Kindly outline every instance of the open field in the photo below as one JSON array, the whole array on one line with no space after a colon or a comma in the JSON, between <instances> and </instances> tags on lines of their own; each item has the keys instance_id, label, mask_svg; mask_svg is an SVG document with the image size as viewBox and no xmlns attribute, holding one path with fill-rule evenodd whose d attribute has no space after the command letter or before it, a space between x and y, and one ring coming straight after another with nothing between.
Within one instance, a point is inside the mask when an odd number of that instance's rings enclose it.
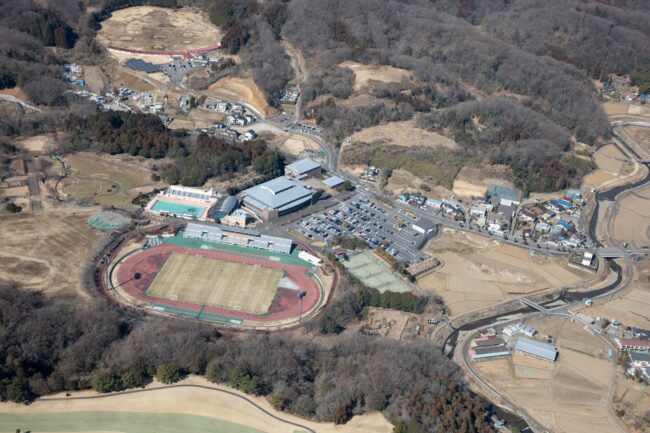
<instances>
[{"instance_id":1,"label":"open field","mask_svg":"<svg viewBox=\"0 0 650 433\"><path fill-rule=\"evenodd\" d=\"M506 394L551 431L558 433L608 433L617 432L616 424L608 416L606 397L613 369L611 361L606 359L607 344L581 329L580 325L563 318L552 317L533 320L528 323L542 334L554 336L559 354L556 364L551 364L515 353L511 357L497 360L474 363L474 367L484 379L501 392Z\"/></svg>"},{"instance_id":2,"label":"open field","mask_svg":"<svg viewBox=\"0 0 650 433\"><path fill-rule=\"evenodd\" d=\"M650 152L650 129L648 128L633 126L626 126L625 130L646 152Z\"/></svg>"},{"instance_id":3,"label":"open field","mask_svg":"<svg viewBox=\"0 0 650 433\"><path fill-rule=\"evenodd\" d=\"M339 65L340 67L349 68L355 73L355 83L354 87L355 91L359 91L372 80L373 81L388 82L386 83L394 82L398 83L411 78L411 72L407 70L384 65L367 65L351 61L345 61Z\"/></svg>"},{"instance_id":4,"label":"open field","mask_svg":"<svg viewBox=\"0 0 650 433\"><path fill-rule=\"evenodd\" d=\"M204 257L181 254L173 252L147 291L147 295L169 299L174 295L181 301L230 309L256 314L263 314L267 312L275 294L283 274L280 270L239 263L216 260Z\"/></svg>"},{"instance_id":5,"label":"open field","mask_svg":"<svg viewBox=\"0 0 650 433\"><path fill-rule=\"evenodd\" d=\"M584 177L582 186L584 190L593 187L597 188L603 184L609 182L620 177L631 173L631 166L621 159L626 159L626 157L617 147L612 144L608 144L600 148L592 155L592 159L598 168Z\"/></svg>"},{"instance_id":6,"label":"open field","mask_svg":"<svg viewBox=\"0 0 650 433\"><path fill-rule=\"evenodd\" d=\"M634 326L646 329L650 329L650 260L646 259L637 265L638 277L631 285L629 289L625 291L623 295L603 304L597 303L589 307L584 307L580 311L593 317L600 317L619 320L625 326Z\"/></svg>"},{"instance_id":7,"label":"open field","mask_svg":"<svg viewBox=\"0 0 650 433\"><path fill-rule=\"evenodd\" d=\"M97 209L79 209L58 208L36 216L22 214L0 218L0 231L3 235L0 247L0 280L17 282L26 289L43 291L48 295L77 295L88 296L81 282L82 269L88 258L91 250L97 246L101 236L92 230L86 222L88 217L97 212Z\"/></svg>"},{"instance_id":8,"label":"open field","mask_svg":"<svg viewBox=\"0 0 650 433\"><path fill-rule=\"evenodd\" d=\"M139 6L114 11L110 18L101 23L101 29L98 33L98 39L106 45L112 45L124 48L140 50L183 50L210 46L219 42L222 35L218 28L209 22L206 16L195 9L185 8L176 10L167 8L144 6Z\"/></svg>"},{"instance_id":9,"label":"open field","mask_svg":"<svg viewBox=\"0 0 650 433\"><path fill-rule=\"evenodd\" d=\"M72 173L59 183L59 193L78 201L98 205L115 206L129 208L133 208L131 201L140 191L149 191L156 187L163 186L158 182L153 182L151 178L150 161L141 162L136 157L99 155L88 152L82 152L66 156L65 160L71 167Z\"/></svg>"},{"instance_id":10,"label":"open field","mask_svg":"<svg viewBox=\"0 0 650 433\"><path fill-rule=\"evenodd\" d=\"M48 135L37 135L35 136L22 138L16 142L18 145L31 152L39 153L50 150L54 149L56 145L54 138Z\"/></svg>"},{"instance_id":11,"label":"open field","mask_svg":"<svg viewBox=\"0 0 650 433\"><path fill-rule=\"evenodd\" d=\"M639 383L624 376L620 369L617 373L615 390L613 400L613 406L616 411L624 411L624 415L620 418L626 424L631 433L644 433L648 431L648 414L650 411L650 386L642 383Z\"/></svg>"},{"instance_id":12,"label":"open field","mask_svg":"<svg viewBox=\"0 0 650 433\"><path fill-rule=\"evenodd\" d=\"M643 247L650 246L650 186L631 193L620 201L617 214L615 218L613 234L616 239L622 241L627 241L632 245L639 247Z\"/></svg>"},{"instance_id":13,"label":"open field","mask_svg":"<svg viewBox=\"0 0 650 433\"><path fill-rule=\"evenodd\" d=\"M452 140L434 132L428 131L417 126L414 120L399 122L391 122L364 129L353 134L344 141L349 142L360 142L374 144L391 144L408 147L444 147L452 149L457 148L457 144Z\"/></svg>"},{"instance_id":14,"label":"open field","mask_svg":"<svg viewBox=\"0 0 650 433\"><path fill-rule=\"evenodd\" d=\"M423 251L441 260L442 266L437 270L418 278L417 283L422 290L440 295L450 310L451 315L456 315L479 308L495 304L504 300L554 287L562 287L590 277L590 275L568 267L566 259L539 255L530 255L527 249L501 244L497 241L474 235L448 229L444 229L441 236L432 240L424 247Z\"/></svg>"},{"instance_id":15,"label":"open field","mask_svg":"<svg viewBox=\"0 0 650 433\"><path fill-rule=\"evenodd\" d=\"M84 66L83 71L84 77L86 84L91 91L98 94L102 94L107 87L108 83L108 77L105 75L100 66Z\"/></svg>"},{"instance_id":16,"label":"open field","mask_svg":"<svg viewBox=\"0 0 650 433\"><path fill-rule=\"evenodd\" d=\"M224 98L229 100L240 101L249 104L258 111L265 117L275 115L277 111L269 106L263 93L251 78L226 77L218 80L209 86L205 93L218 98Z\"/></svg>"},{"instance_id":17,"label":"open field","mask_svg":"<svg viewBox=\"0 0 650 433\"><path fill-rule=\"evenodd\" d=\"M331 423L317 423L275 410L265 398L246 395L228 387L215 385L200 377L190 377L179 383L187 387L166 388L157 383L148 386L146 393L115 393L100 399L58 400L40 399L29 405L21 405L6 403L0 403L0 433L14 432L16 428L26 431L40 432L44 431L65 433L109 431L123 433L174 433L182 431L190 431L196 433L250 433L254 432L277 433L297 433L305 430L286 422L292 422L312 429L320 433L390 433L393 427L381 414L377 413L355 417L345 425L335 425ZM33 424L15 425L10 417L21 417L22 421L50 419L47 429L34 429ZM87 418L77 418L85 412L104 413L95 426L84 424ZM73 392L72 397L98 395L91 391ZM126 422L131 419L134 427L142 427L136 431ZM211 388L188 387L194 385ZM273 414L281 419L274 418L268 414ZM117 415L112 422L112 414Z\"/></svg>"},{"instance_id":18,"label":"open field","mask_svg":"<svg viewBox=\"0 0 650 433\"><path fill-rule=\"evenodd\" d=\"M495 166L479 167L472 167L466 166L460 169L453 182L452 191L455 195L466 198L475 197L485 197L491 184L503 185L514 189L514 184L510 181L505 179L513 178L508 167L496 165Z\"/></svg>"}]
</instances>

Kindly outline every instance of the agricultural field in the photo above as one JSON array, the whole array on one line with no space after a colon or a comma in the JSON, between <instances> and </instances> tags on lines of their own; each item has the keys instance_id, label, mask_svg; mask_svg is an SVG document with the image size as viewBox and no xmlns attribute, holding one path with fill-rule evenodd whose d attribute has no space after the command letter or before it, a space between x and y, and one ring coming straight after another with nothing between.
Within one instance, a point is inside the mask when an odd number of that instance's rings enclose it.
<instances>
[{"instance_id":1,"label":"agricultural field","mask_svg":"<svg viewBox=\"0 0 650 433\"><path fill-rule=\"evenodd\" d=\"M14 432L18 427L23 431L42 431L66 433L81 432L152 433L175 433L181 431L190 431L199 433L302 433L306 430L290 423L310 428L321 433L391 433L392 425L379 413L353 417L351 421L343 425L335 425L331 423L317 423L275 410L265 398L247 395L228 387L216 385L202 378L192 376L179 383L187 387L179 388L162 387L159 383L150 384L144 393L115 393L100 399L66 399L57 401L42 398L29 405L19 405L7 403L0 403L0 432ZM93 391L72 392L71 397L87 397L97 395Z\"/></svg>"},{"instance_id":2,"label":"agricultural field","mask_svg":"<svg viewBox=\"0 0 650 433\"><path fill-rule=\"evenodd\" d=\"M632 192L621 200L615 218L613 229L614 238L620 241L627 241L632 245L639 248L650 246L650 186Z\"/></svg>"},{"instance_id":3,"label":"agricultural field","mask_svg":"<svg viewBox=\"0 0 650 433\"><path fill-rule=\"evenodd\" d=\"M3 235L0 247L0 281L15 282L26 289L33 290L41 290L47 295L73 295L88 296L82 282L82 270L92 250L99 245L101 235L91 229L86 222L88 217L97 212L97 208L77 209L61 207L39 215L13 215L0 218L0 231Z\"/></svg>"},{"instance_id":4,"label":"agricultural field","mask_svg":"<svg viewBox=\"0 0 650 433\"><path fill-rule=\"evenodd\" d=\"M197 9L188 8L178 9L144 6L121 9L113 12L110 18L102 22L97 38L106 45L113 45L123 48L139 50L161 50L170 51L206 47L218 43L221 39L221 33L217 27L210 23L206 16Z\"/></svg>"},{"instance_id":5,"label":"agricultural field","mask_svg":"<svg viewBox=\"0 0 650 433\"><path fill-rule=\"evenodd\" d=\"M181 254L173 252L147 291L147 295L157 297L176 300L257 314L267 313L275 294L284 271L240 263L222 261L204 257Z\"/></svg>"},{"instance_id":6,"label":"agricultural field","mask_svg":"<svg viewBox=\"0 0 650 433\"><path fill-rule=\"evenodd\" d=\"M412 75L411 71L384 65L368 65L359 63L352 61L345 61L338 66L350 69L354 72L355 76L354 90L358 92L364 90L362 89L372 81L377 81L387 83L399 83L403 81L410 80Z\"/></svg>"},{"instance_id":7,"label":"agricultural field","mask_svg":"<svg viewBox=\"0 0 650 433\"><path fill-rule=\"evenodd\" d=\"M435 271L418 278L416 283L422 291L440 295L448 307L452 316L498 303L504 300L544 290L553 287L560 287L576 283L590 277L591 275L568 267L566 259L539 255L530 255L527 249L502 244L495 240L445 228L439 237L431 240L422 251L442 261L442 266Z\"/></svg>"},{"instance_id":8,"label":"agricultural field","mask_svg":"<svg viewBox=\"0 0 650 433\"><path fill-rule=\"evenodd\" d=\"M71 168L71 174L60 182L58 186L59 195L63 198L70 198L81 203L96 205L113 206L132 209L136 207L131 202L138 192L147 192L164 185L159 182L151 181L151 161L141 161L137 158L125 155L119 156L98 155L88 152L81 152L76 154L66 156L65 161Z\"/></svg>"},{"instance_id":9,"label":"agricultural field","mask_svg":"<svg viewBox=\"0 0 650 433\"><path fill-rule=\"evenodd\" d=\"M608 320L617 319L625 326L633 326L645 329L650 329L650 260L646 259L644 261L637 264L638 277L623 294L612 300L602 303L596 303L589 307L585 307L579 311L594 317L598 317L607 318Z\"/></svg>"},{"instance_id":10,"label":"agricultural field","mask_svg":"<svg viewBox=\"0 0 650 433\"><path fill-rule=\"evenodd\" d=\"M637 382L629 378L624 376L621 370L617 371L616 384L613 399L613 405L614 409L628 428L631 433L646 433L649 426L650 416L650 387L645 384Z\"/></svg>"},{"instance_id":11,"label":"agricultural field","mask_svg":"<svg viewBox=\"0 0 650 433\"><path fill-rule=\"evenodd\" d=\"M621 177L626 176L632 173L632 166L624 161L627 157L613 144L609 144L600 148L592 155L592 159L596 165L597 169L586 175L583 180L583 189L596 188L612 182Z\"/></svg>"},{"instance_id":12,"label":"agricultural field","mask_svg":"<svg viewBox=\"0 0 650 433\"><path fill-rule=\"evenodd\" d=\"M497 360L478 362L473 364L481 377L501 392L508 396L551 431L558 433L610 433L619 431L614 421L609 417L606 398L614 370L613 360L607 359L607 344L586 332L579 324L563 318L553 317L533 320L527 323L542 334L553 336L556 340L556 347L559 353L557 362L552 364L515 353L510 357Z\"/></svg>"}]
</instances>

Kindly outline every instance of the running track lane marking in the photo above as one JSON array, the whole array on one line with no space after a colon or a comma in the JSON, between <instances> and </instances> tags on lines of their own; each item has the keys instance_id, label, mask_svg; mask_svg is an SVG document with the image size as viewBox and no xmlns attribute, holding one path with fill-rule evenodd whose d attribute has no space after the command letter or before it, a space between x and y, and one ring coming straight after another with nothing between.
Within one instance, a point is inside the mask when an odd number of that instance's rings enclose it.
<instances>
[{"instance_id":1,"label":"running track lane marking","mask_svg":"<svg viewBox=\"0 0 650 433\"><path fill-rule=\"evenodd\" d=\"M270 412L252 400L235 392L219 388L204 385L186 384L177 384L148 389L139 389L109 394L92 396L72 397L42 398L41 401L57 401L80 400L88 400L109 398L122 395L131 394L150 392L163 389L180 388L196 388L219 392L227 394L236 397L245 401L253 406L257 409L273 419L289 425L303 429L310 433L317 433L314 429L282 418Z\"/></svg>"}]
</instances>

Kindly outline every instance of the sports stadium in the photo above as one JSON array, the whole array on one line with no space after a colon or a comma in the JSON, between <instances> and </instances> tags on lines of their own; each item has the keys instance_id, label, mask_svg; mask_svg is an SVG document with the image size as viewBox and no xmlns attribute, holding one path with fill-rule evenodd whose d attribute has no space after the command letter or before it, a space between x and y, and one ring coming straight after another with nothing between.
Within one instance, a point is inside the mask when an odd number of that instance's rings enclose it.
<instances>
[{"instance_id":1,"label":"sports stadium","mask_svg":"<svg viewBox=\"0 0 650 433\"><path fill-rule=\"evenodd\" d=\"M324 272L315 264L319 259L293 247L291 240L264 235L248 230L192 222L176 233L149 237L143 242L131 243L124 246L107 269L108 286L112 295L121 301L147 309L153 312L237 327L250 327L269 328L294 324L316 313L326 300L326 290L320 277Z\"/></svg>"}]
</instances>

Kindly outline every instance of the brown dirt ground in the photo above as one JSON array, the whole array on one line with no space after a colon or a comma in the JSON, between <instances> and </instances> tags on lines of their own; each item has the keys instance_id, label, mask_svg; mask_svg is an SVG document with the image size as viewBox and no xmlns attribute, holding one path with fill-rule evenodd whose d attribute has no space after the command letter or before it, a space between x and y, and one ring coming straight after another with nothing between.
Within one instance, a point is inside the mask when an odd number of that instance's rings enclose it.
<instances>
[{"instance_id":1,"label":"brown dirt ground","mask_svg":"<svg viewBox=\"0 0 650 433\"><path fill-rule=\"evenodd\" d=\"M355 74L355 83L354 87L355 91L360 91L371 80L385 82L400 82L411 78L411 72L407 70L383 65L367 65L351 61L345 61L338 66L351 69Z\"/></svg>"},{"instance_id":2,"label":"brown dirt ground","mask_svg":"<svg viewBox=\"0 0 650 433\"><path fill-rule=\"evenodd\" d=\"M29 405L20 405L9 403L0 403L0 412L29 413L53 413L65 411L132 411L154 413L183 413L211 417L252 427L268 433L294 433L300 430L283 423L261 412L242 399L226 394L198 388L166 388L145 395L117 393L113 396L96 400L83 400L51 401L46 398L40 399ZM184 384L193 384L220 388L246 397L270 412L284 419L307 426L321 433L391 433L393 427L381 413L374 413L353 417L351 421L343 425L335 425L331 423L317 423L282 412L278 413L265 398L245 395L231 388L213 384L200 377L192 376L179 383ZM93 391L72 392L74 397L96 395ZM160 384L155 382L147 388L160 388Z\"/></svg>"},{"instance_id":3,"label":"brown dirt ground","mask_svg":"<svg viewBox=\"0 0 650 433\"><path fill-rule=\"evenodd\" d=\"M408 147L444 147L454 149L458 147L454 141L434 132L428 131L417 126L414 120L399 122L392 122L375 126L358 131L347 138L345 142L359 142L375 144L390 144Z\"/></svg>"},{"instance_id":4,"label":"brown dirt ground","mask_svg":"<svg viewBox=\"0 0 650 433\"><path fill-rule=\"evenodd\" d=\"M29 102L29 100L26 95L22 90L23 89L19 86L14 86L16 87L2 89L0 90L0 94L5 95L13 96L14 97L25 102Z\"/></svg>"},{"instance_id":5,"label":"brown dirt ground","mask_svg":"<svg viewBox=\"0 0 650 433\"><path fill-rule=\"evenodd\" d=\"M113 12L111 17L102 23L102 27L98 34L98 40L107 45L111 44L123 48L143 50L182 50L209 46L219 42L222 36L220 30L209 22L206 15L194 8L173 9L145 6L122 9Z\"/></svg>"},{"instance_id":6,"label":"brown dirt ground","mask_svg":"<svg viewBox=\"0 0 650 433\"><path fill-rule=\"evenodd\" d=\"M435 271L418 278L418 285L422 290L432 292L441 296L448 307L452 316L483 307L495 304L504 300L554 287L562 287L589 278L592 274L586 274L568 267L566 259L539 255L530 256L527 249L501 244L497 241L474 235L448 229L444 229L441 236L432 240L424 247L423 251L441 260L444 264Z\"/></svg>"},{"instance_id":7,"label":"brown dirt ground","mask_svg":"<svg viewBox=\"0 0 650 433\"><path fill-rule=\"evenodd\" d=\"M54 148L56 144L54 138L48 135L35 135L37 136L27 137L23 138L17 141L17 144L22 147L29 151L38 153Z\"/></svg>"},{"instance_id":8,"label":"brown dirt ground","mask_svg":"<svg viewBox=\"0 0 650 433\"><path fill-rule=\"evenodd\" d=\"M622 419L627 426L631 433L647 433L647 424L644 418L647 418L647 414L650 409L650 386L642 384L625 377L620 370L617 373L615 393L613 400L613 405L615 410L624 410L625 413Z\"/></svg>"},{"instance_id":9,"label":"brown dirt ground","mask_svg":"<svg viewBox=\"0 0 650 433\"><path fill-rule=\"evenodd\" d=\"M0 218L0 232L3 240L0 246L0 280L17 282L26 289L43 291L48 295L77 295L88 296L81 282L81 273L90 251L98 245L101 235L93 231L86 222L87 218L99 210L95 208L81 209L57 208L37 216L25 214Z\"/></svg>"},{"instance_id":10,"label":"brown dirt ground","mask_svg":"<svg viewBox=\"0 0 650 433\"><path fill-rule=\"evenodd\" d=\"M608 385L613 371L611 362L603 358L606 348L604 343L587 333L577 324L561 318L543 318L528 323L542 333L557 338L558 360L554 365L514 353L511 358L475 363L474 365L483 378L513 399L539 421L552 431L559 433L609 433L617 431L615 424L609 419L603 396L607 394Z\"/></svg>"},{"instance_id":11,"label":"brown dirt ground","mask_svg":"<svg viewBox=\"0 0 650 433\"><path fill-rule=\"evenodd\" d=\"M208 87L206 93L218 98L220 97L231 100L233 99L245 102L251 105L265 117L275 115L277 110L270 107L263 93L251 78L225 77L217 81Z\"/></svg>"},{"instance_id":12,"label":"brown dirt ground","mask_svg":"<svg viewBox=\"0 0 650 433\"><path fill-rule=\"evenodd\" d=\"M603 103L603 109L608 116L619 115L623 115L628 114L628 109L630 105L629 103L619 102L613 102L609 102Z\"/></svg>"},{"instance_id":13,"label":"brown dirt ground","mask_svg":"<svg viewBox=\"0 0 650 433\"><path fill-rule=\"evenodd\" d=\"M491 184L498 184L514 188L514 184L510 181L506 180L509 176L509 169L504 166L494 166L482 168L465 166L460 170L455 179L452 188L452 192L457 196L466 198L475 197L485 197L487 193L488 189Z\"/></svg>"},{"instance_id":14,"label":"brown dirt ground","mask_svg":"<svg viewBox=\"0 0 650 433\"><path fill-rule=\"evenodd\" d=\"M582 312L593 317L601 317L609 319L617 319L625 326L634 326L645 329L650 329L650 260L647 259L637 265L638 274L638 278L631 284L630 289L625 291L623 295L603 304L597 303L592 306L581 309Z\"/></svg>"},{"instance_id":15,"label":"brown dirt ground","mask_svg":"<svg viewBox=\"0 0 650 433\"><path fill-rule=\"evenodd\" d=\"M108 83L108 79L102 70L100 66L83 66L84 77L86 84L90 90L94 93L98 94L102 94L107 87Z\"/></svg>"},{"instance_id":16,"label":"brown dirt ground","mask_svg":"<svg viewBox=\"0 0 650 433\"><path fill-rule=\"evenodd\" d=\"M614 224L614 236L617 240L624 241L628 241L633 245L637 247L643 247L650 246L650 187L646 187L628 195L620 201Z\"/></svg>"},{"instance_id":17,"label":"brown dirt ground","mask_svg":"<svg viewBox=\"0 0 650 433\"><path fill-rule=\"evenodd\" d=\"M582 187L584 191L592 187L597 188L602 185L625 175L630 174L631 170L630 166L626 162L619 160L627 158L613 144L609 144L600 148L591 156L598 168L584 177Z\"/></svg>"}]
</instances>

